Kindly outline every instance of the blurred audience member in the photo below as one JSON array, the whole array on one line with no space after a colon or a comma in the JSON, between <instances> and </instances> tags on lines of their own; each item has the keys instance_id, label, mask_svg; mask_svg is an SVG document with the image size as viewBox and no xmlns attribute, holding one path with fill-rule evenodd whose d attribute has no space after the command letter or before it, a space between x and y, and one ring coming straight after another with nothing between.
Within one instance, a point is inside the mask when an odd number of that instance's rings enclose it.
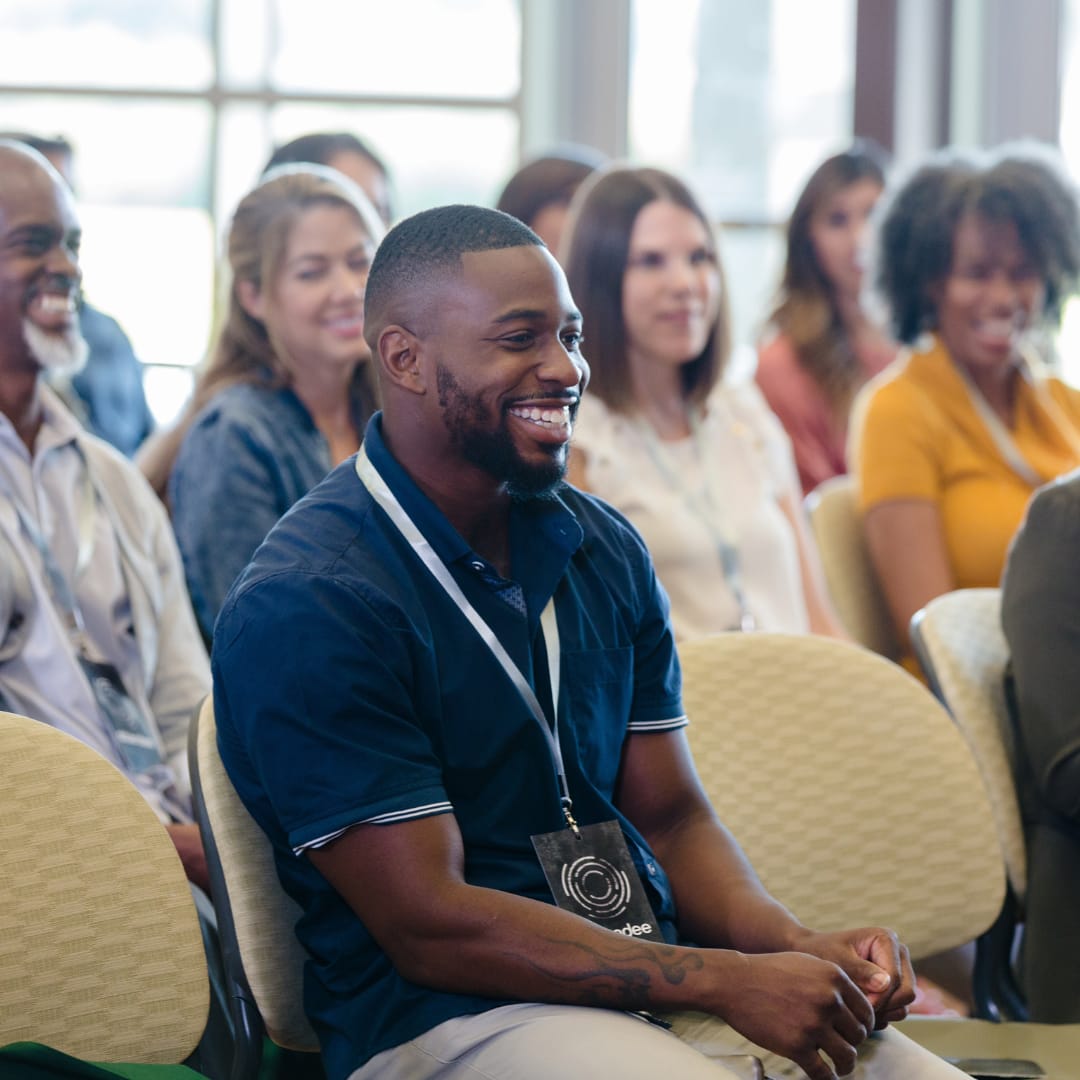
<instances>
[{"instance_id":1,"label":"blurred audience member","mask_svg":"<svg viewBox=\"0 0 1080 1080\"><path fill-rule=\"evenodd\" d=\"M78 306L79 330L88 347L87 362L79 372L66 376L49 376L54 388L90 432L106 440L130 458L154 427L154 419L146 401L143 384L143 369L128 338L116 320L95 308L80 295ZM30 145L46 158L74 191L73 146L63 137L45 138L27 134L0 135Z\"/></svg>"},{"instance_id":2,"label":"blurred audience member","mask_svg":"<svg viewBox=\"0 0 1080 1080\"><path fill-rule=\"evenodd\" d=\"M1038 333L1057 322L1065 299L1076 290L1080 268L1080 221L1075 190L1054 158L1034 147L1011 146L984 160L942 155L919 169L897 192L881 225L878 282L890 306L893 331L908 348L897 362L865 388L853 415L851 451L869 548L899 635L906 643L911 616L933 597L956 588L998 585L1008 545L1034 488L1080 463L1080 392L1043 372L1032 345Z\"/></svg>"},{"instance_id":3,"label":"blurred audience member","mask_svg":"<svg viewBox=\"0 0 1080 1080\"><path fill-rule=\"evenodd\" d=\"M584 350L593 371L575 429L570 479L619 508L642 533L671 602L676 637L689 638L735 628L842 634L827 602L815 548L802 519L799 490L789 441L752 382L734 384L722 379L729 352L730 327L725 284L715 237L700 204L677 178L655 169L614 168L585 184L573 205L565 249L567 274L588 334Z\"/></svg>"},{"instance_id":4,"label":"blurred audience member","mask_svg":"<svg viewBox=\"0 0 1080 1080\"><path fill-rule=\"evenodd\" d=\"M197 827L192 822L186 758L188 720L209 689L209 667L185 591L182 567L166 514L140 475L126 459L82 428L45 381L45 375L75 370L87 354L77 324L79 224L69 188L42 156L16 141L0 143L0 460L0 704L69 733L108 758L134 782L169 830L190 879L206 888L206 867Z\"/></svg>"},{"instance_id":5,"label":"blurred audience member","mask_svg":"<svg viewBox=\"0 0 1080 1080\"><path fill-rule=\"evenodd\" d=\"M519 169L507 182L496 203L496 208L510 214L526 224L536 232L554 255L558 258L570 202L581 184L593 173L605 165L606 159L600 152L586 146L562 146L551 154L532 159Z\"/></svg>"},{"instance_id":6,"label":"blurred audience member","mask_svg":"<svg viewBox=\"0 0 1080 1080\"><path fill-rule=\"evenodd\" d=\"M232 281L225 324L193 396L200 409L182 444L169 482L173 520L198 621L207 639L227 591L278 518L332 468L358 449L367 419L375 408L376 392L363 333L363 298L369 266L383 229L363 191L337 171L317 165L287 165L272 170L240 203L229 229L228 252Z\"/></svg>"},{"instance_id":7,"label":"blurred audience member","mask_svg":"<svg viewBox=\"0 0 1080 1080\"><path fill-rule=\"evenodd\" d=\"M389 225L393 218L390 176L385 163L363 140L349 133L313 133L298 137L276 148L265 166L264 173L284 164L318 164L336 169L358 185L368 198L384 225Z\"/></svg>"},{"instance_id":8,"label":"blurred audience member","mask_svg":"<svg viewBox=\"0 0 1080 1080\"><path fill-rule=\"evenodd\" d=\"M376 212L384 227L392 220L389 173L383 162L365 142L350 133L313 133L296 138L278 147L271 156L263 172L263 176L282 165L295 164L314 164L336 169L359 187ZM169 478L180 446L198 411L205 403L205 397L196 391L172 426L149 440L138 455L138 464L159 496L167 503Z\"/></svg>"},{"instance_id":9,"label":"blurred audience member","mask_svg":"<svg viewBox=\"0 0 1080 1080\"><path fill-rule=\"evenodd\" d=\"M1025 902L1025 931L1021 959L1021 977L1033 1021L1062 1023L1080 1021L1080 966L1070 960L1080 955L1080 654L1080 576L1076 569L1080 548L1080 471L1075 471L1037 492L1011 549L1002 586L1002 622L1011 652L1011 676L1007 683L1017 737L1018 781L1024 815L1028 874Z\"/></svg>"},{"instance_id":10,"label":"blurred audience member","mask_svg":"<svg viewBox=\"0 0 1080 1080\"><path fill-rule=\"evenodd\" d=\"M812 174L797 201L786 230L787 254L778 298L769 320L770 335L759 348L757 382L791 439L803 492L808 493L823 481L846 471L845 455L849 409L856 390L895 358L896 348L862 306L862 293L868 220L885 184L883 153L874 144L859 142L848 150L828 158Z\"/></svg>"}]
</instances>

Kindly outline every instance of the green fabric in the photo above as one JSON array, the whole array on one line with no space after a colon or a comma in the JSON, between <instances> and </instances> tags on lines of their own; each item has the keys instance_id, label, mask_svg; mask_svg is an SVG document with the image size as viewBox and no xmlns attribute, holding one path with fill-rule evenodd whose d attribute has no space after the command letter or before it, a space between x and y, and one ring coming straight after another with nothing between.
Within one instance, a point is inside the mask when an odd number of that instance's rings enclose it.
<instances>
[{"instance_id":1,"label":"green fabric","mask_svg":"<svg viewBox=\"0 0 1080 1080\"><path fill-rule=\"evenodd\" d=\"M201 1074L183 1065L157 1064L98 1064L83 1061L41 1044L29 1042L16 1042L0 1048L0 1076L5 1080L69 1080L74 1077L80 1080L113 1080L118 1076L130 1080L206 1080Z\"/></svg>"}]
</instances>

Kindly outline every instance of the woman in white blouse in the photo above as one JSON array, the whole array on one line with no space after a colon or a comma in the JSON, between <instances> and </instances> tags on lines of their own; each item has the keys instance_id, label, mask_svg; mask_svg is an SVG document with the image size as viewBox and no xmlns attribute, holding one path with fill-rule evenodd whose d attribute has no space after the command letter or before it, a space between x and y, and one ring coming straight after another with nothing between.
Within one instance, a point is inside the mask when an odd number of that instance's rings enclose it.
<instances>
[{"instance_id":1,"label":"woman in white blouse","mask_svg":"<svg viewBox=\"0 0 1080 1080\"><path fill-rule=\"evenodd\" d=\"M799 488L789 440L751 381L735 383L722 378L730 347L729 322L723 274L713 232L697 200L677 178L659 170L618 167L597 175L577 194L561 255L575 300L582 310L592 376L577 419L569 479L619 508L642 533L671 602L674 629L680 640L732 629L843 634L827 600L817 553L801 515Z\"/></svg>"}]
</instances>

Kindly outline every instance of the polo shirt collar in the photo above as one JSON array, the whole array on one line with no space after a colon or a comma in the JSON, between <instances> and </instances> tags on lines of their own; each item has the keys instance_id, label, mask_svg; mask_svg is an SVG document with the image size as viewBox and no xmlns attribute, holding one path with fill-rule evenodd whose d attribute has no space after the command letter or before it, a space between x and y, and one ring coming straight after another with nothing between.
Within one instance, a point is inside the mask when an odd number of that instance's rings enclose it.
<instances>
[{"instance_id":1,"label":"polo shirt collar","mask_svg":"<svg viewBox=\"0 0 1080 1080\"><path fill-rule=\"evenodd\" d=\"M554 497L515 504L511 510L510 535L512 562L516 578L524 589L529 611L538 613L563 575L570 558L581 545L584 535L581 524L557 492ZM419 488L391 454L382 437L381 428L382 413L378 412L371 418L365 432L364 445L368 457L435 552L447 566L480 558L457 532L447 518Z\"/></svg>"}]
</instances>

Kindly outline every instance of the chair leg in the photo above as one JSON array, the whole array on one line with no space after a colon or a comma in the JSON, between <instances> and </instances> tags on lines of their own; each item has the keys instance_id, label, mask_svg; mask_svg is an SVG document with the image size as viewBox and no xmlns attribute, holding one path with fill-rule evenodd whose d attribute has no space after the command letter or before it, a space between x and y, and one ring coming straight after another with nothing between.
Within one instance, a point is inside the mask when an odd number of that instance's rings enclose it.
<instances>
[{"instance_id":1,"label":"chair leg","mask_svg":"<svg viewBox=\"0 0 1080 1080\"><path fill-rule=\"evenodd\" d=\"M996 1022L1009 1021L1026 1021L1028 1017L1027 1005L1017 982L1012 961L1013 943L1019 916L1019 906L1010 887L1002 909L994 923L977 941L973 978L973 992L976 1017Z\"/></svg>"}]
</instances>

